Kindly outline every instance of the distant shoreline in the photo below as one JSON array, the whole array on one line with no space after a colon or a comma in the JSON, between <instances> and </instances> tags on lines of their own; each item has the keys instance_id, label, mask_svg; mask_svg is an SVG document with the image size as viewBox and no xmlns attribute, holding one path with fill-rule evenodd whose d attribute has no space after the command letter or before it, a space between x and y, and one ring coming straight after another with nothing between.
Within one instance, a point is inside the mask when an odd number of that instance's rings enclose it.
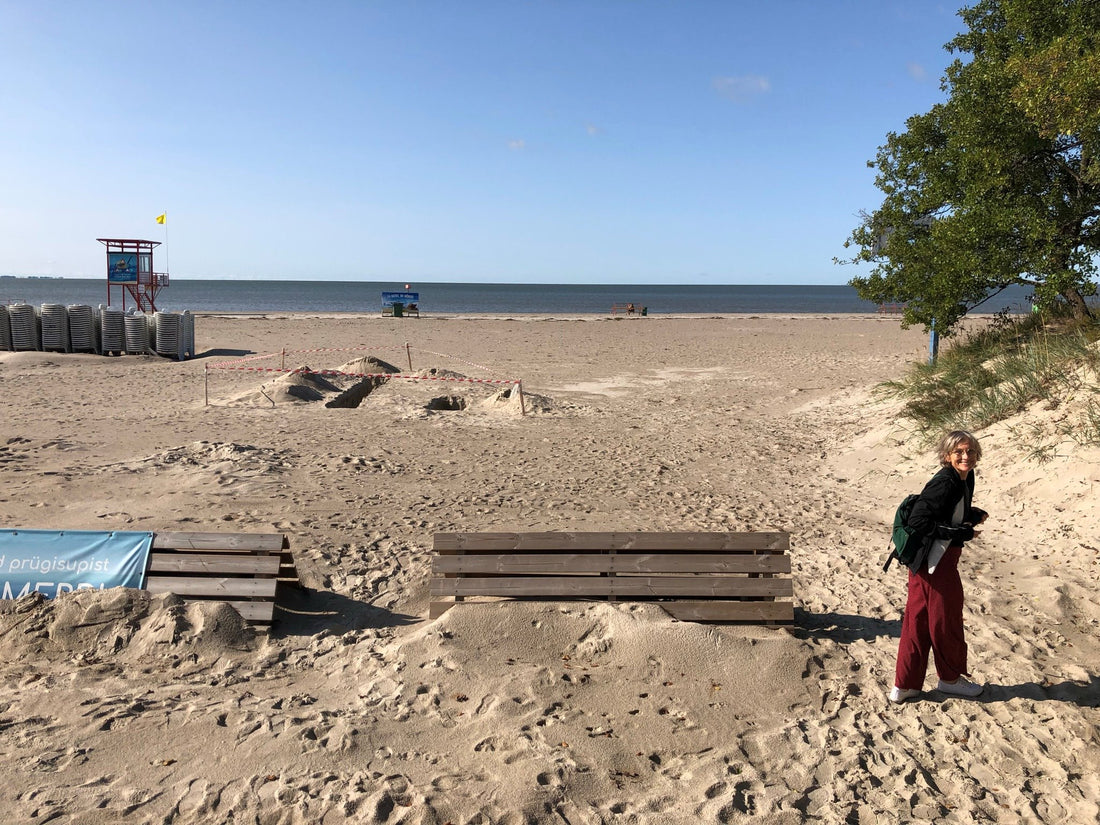
<instances>
[{"instance_id":1,"label":"distant shoreline","mask_svg":"<svg viewBox=\"0 0 1100 825\"><path fill-rule=\"evenodd\" d=\"M250 319L287 320L314 319L349 319L393 322L397 325L412 325L432 321L596 321L649 323L672 320L691 320L695 321L758 318L863 320L874 321L899 321L901 314L888 314L849 312L768 312L758 311L711 313L654 313L647 316L628 316L605 313L505 313L421 313L421 317L395 318L375 312L349 311L310 311L294 312L278 310L270 311L231 311L202 310L191 313L197 318Z\"/></svg>"},{"instance_id":2,"label":"distant shoreline","mask_svg":"<svg viewBox=\"0 0 1100 825\"><path fill-rule=\"evenodd\" d=\"M415 302L426 317L568 316L599 317L633 304L637 311L634 316L693 317L758 314L878 314L879 304L861 299L853 287L845 285L787 285L505 284L420 284L411 284L407 292L417 293ZM228 314L310 313L370 315L381 312L383 293L405 286L386 282L217 281L174 281L155 295L155 305L159 310ZM33 305L43 304L132 306L133 299L120 284L108 287L105 279L12 278L0 281L0 304L20 301ZM1007 307L1011 312L1030 311L1030 291L1019 289L991 300L976 311L997 312Z\"/></svg>"}]
</instances>

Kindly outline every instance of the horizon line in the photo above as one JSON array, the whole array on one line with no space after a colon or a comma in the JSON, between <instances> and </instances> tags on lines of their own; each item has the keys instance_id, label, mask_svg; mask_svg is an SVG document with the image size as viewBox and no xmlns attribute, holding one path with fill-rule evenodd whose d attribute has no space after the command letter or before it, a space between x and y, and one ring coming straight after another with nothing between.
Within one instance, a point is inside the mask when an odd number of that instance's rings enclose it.
<instances>
[{"instance_id":1,"label":"horizon line","mask_svg":"<svg viewBox=\"0 0 1100 825\"><path fill-rule=\"evenodd\" d=\"M365 284L396 284L496 286L568 286L595 287L608 286L663 287L758 286L826 286L849 287L850 283L792 282L779 283L761 282L738 282L734 283L716 282L672 283L621 281L592 282L534 281L470 281L462 280L430 281L416 281L400 279L357 279L353 280L292 277L254 277L250 276L230 277L170 276L171 281L220 282L283 282ZM106 276L28 275L1 274L0 279L15 280L61 280L106 281Z\"/></svg>"}]
</instances>

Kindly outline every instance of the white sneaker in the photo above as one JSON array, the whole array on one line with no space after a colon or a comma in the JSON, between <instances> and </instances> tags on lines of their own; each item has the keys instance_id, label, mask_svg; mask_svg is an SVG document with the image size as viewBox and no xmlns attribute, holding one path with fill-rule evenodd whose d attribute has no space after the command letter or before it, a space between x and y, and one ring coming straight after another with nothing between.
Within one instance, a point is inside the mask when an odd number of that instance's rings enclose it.
<instances>
[{"instance_id":1,"label":"white sneaker","mask_svg":"<svg viewBox=\"0 0 1100 825\"><path fill-rule=\"evenodd\" d=\"M894 686L891 691L888 698L891 703L898 704L904 703L918 696L922 692L918 689L904 689Z\"/></svg>"},{"instance_id":2,"label":"white sneaker","mask_svg":"<svg viewBox=\"0 0 1100 825\"><path fill-rule=\"evenodd\" d=\"M941 679L938 683L937 690L946 694L972 698L980 695L984 689L984 685L979 685L969 681L966 677L960 676L953 682L946 682Z\"/></svg>"}]
</instances>

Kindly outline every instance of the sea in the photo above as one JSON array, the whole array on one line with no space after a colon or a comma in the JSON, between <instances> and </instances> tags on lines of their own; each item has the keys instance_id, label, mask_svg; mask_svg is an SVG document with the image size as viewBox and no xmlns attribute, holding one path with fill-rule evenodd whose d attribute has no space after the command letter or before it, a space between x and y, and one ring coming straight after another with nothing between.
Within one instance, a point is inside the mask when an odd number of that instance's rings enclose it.
<instances>
[{"instance_id":1,"label":"sea","mask_svg":"<svg viewBox=\"0 0 1100 825\"><path fill-rule=\"evenodd\" d=\"M678 314L781 313L805 314L876 313L879 305L860 299L853 287L845 285L687 285L609 284L406 283L368 281L206 280L176 278L157 295L157 309L168 311L243 313L288 312L380 313L383 292L417 292L421 315L508 314L605 314L615 305L634 304L639 314L644 307L647 315ZM113 285L109 301L106 279L0 276L0 305L9 303L122 306L123 288ZM1030 311L1029 290L1018 286L991 299L974 311L992 313L1007 309L1015 314ZM127 296L126 307L132 306L132 299Z\"/></svg>"}]
</instances>

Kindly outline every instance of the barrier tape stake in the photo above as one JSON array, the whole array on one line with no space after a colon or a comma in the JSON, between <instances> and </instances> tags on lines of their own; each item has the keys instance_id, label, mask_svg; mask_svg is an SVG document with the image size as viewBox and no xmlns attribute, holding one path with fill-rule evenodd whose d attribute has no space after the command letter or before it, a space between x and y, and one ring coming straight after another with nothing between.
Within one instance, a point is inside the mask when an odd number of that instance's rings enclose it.
<instances>
[{"instance_id":1,"label":"barrier tape stake","mask_svg":"<svg viewBox=\"0 0 1100 825\"><path fill-rule=\"evenodd\" d=\"M204 406L209 406L209 396L208 392L209 376L209 365L204 363Z\"/></svg>"},{"instance_id":2,"label":"barrier tape stake","mask_svg":"<svg viewBox=\"0 0 1100 825\"><path fill-rule=\"evenodd\" d=\"M517 381L516 386L520 404L521 412L521 417L525 417L525 406L523 393L522 386L522 381Z\"/></svg>"},{"instance_id":3,"label":"barrier tape stake","mask_svg":"<svg viewBox=\"0 0 1100 825\"><path fill-rule=\"evenodd\" d=\"M285 358L286 352L285 347L282 348L281 357L281 369L285 369Z\"/></svg>"},{"instance_id":4,"label":"barrier tape stake","mask_svg":"<svg viewBox=\"0 0 1100 825\"><path fill-rule=\"evenodd\" d=\"M411 356L410 345L406 341L405 346L409 367L409 371L412 372L413 370Z\"/></svg>"}]
</instances>

